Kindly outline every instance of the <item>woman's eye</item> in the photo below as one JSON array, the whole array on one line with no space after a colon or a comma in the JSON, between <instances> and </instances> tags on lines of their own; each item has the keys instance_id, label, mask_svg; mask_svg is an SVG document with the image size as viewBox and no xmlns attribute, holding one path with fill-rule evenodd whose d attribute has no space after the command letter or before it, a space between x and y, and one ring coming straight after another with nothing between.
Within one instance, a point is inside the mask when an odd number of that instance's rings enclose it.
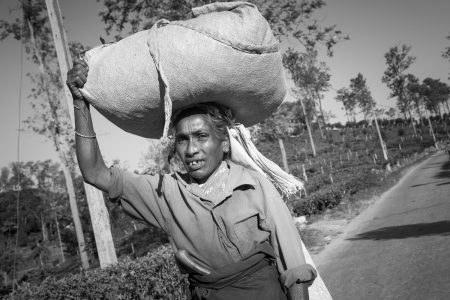
<instances>
[{"instance_id":1,"label":"woman's eye","mask_svg":"<svg viewBox=\"0 0 450 300\"><path fill-rule=\"evenodd\" d=\"M184 138L180 137L175 139L176 144L181 144L185 142L187 140Z\"/></svg>"}]
</instances>

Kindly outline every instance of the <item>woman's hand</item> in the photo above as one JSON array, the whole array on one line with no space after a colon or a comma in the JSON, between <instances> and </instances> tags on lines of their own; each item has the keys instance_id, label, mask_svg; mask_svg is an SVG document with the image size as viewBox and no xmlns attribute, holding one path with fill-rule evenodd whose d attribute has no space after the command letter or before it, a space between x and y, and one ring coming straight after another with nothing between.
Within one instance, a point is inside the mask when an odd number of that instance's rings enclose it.
<instances>
[{"instance_id":1,"label":"woman's hand","mask_svg":"<svg viewBox=\"0 0 450 300\"><path fill-rule=\"evenodd\" d=\"M86 82L89 68L87 63L83 60L79 58L75 58L73 62L73 68L68 71L66 83L70 90L72 94L74 100L80 100L85 99L79 89L83 88L83 87Z\"/></svg>"},{"instance_id":2,"label":"woman's hand","mask_svg":"<svg viewBox=\"0 0 450 300\"><path fill-rule=\"evenodd\" d=\"M314 267L309 264L302 264L302 265L289 269L285 271L280 275L280 279L283 284L288 288L290 288L296 284L301 284L299 283L305 284L308 286L312 285L317 276L317 272Z\"/></svg>"}]
</instances>

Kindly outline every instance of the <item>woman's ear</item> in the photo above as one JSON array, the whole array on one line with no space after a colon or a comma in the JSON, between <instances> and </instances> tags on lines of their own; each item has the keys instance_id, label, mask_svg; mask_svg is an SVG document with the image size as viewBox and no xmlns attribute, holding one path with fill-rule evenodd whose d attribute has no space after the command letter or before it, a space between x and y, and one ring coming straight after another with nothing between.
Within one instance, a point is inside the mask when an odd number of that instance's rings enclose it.
<instances>
[{"instance_id":1,"label":"woman's ear","mask_svg":"<svg viewBox=\"0 0 450 300\"><path fill-rule=\"evenodd\" d=\"M228 139L226 139L226 140L222 142L222 145L223 151L226 155L227 154L230 152L230 143Z\"/></svg>"}]
</instances>

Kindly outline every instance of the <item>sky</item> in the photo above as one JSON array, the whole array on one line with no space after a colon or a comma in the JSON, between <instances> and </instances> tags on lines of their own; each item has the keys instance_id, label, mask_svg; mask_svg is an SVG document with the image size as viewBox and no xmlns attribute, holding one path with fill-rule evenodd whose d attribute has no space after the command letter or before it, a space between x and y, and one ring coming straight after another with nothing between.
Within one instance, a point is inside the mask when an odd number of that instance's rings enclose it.
<instances>
[{"instance_id":1,"label":"sky","mask_svg":"<svg viewBox=\"0 0 450 300\"><path fill-rule=\"evenodd\" d=\"M359 72L366 78L368 86L378 106L387 109L395 106L395 99L389 99L389 89L380 81L386 68L384 54L393 46L404 44L412 46L410 54L416 57L416 61L408 71L422 80L427 77L438 79L449 84L450 62L442 58L441 54L450 43L446 38L450 33L450 0L327 0L327 6L317 13L321 23L329 25L335 24L346 34L350 35L350 40L339 43L334 49L334 57L323 55L318 59L326 62L330 69L331 77L331 89L324 96L323 103L324 109L333 113L337 117L330 122L345 122L345 115L341 105L335 101L336 90L349 85L350 79L356 77ZM0 41L0 168L18 159L23 161L52 159L57 160L57 156L51 144L41 137L25 129L25 125L19 125L19 119L23 120L33 113L28 97L32 85L24 75L28 72L38 72L37 67L21 57L21 44L17 41L10 38ZM102 3L92 0L59 0L67 33L68 39L92 46L98 45L100 35L109 41L98 13ZM93 118L100 147L108 162L118 158L133 169L137 168L139 160L149 144L147 140L124 132L95 112ZM1 0L0 5L0 19L10 20L18 14L9 10L18 6L17 1L11 0Z\"/></svg>"}]
</instances>

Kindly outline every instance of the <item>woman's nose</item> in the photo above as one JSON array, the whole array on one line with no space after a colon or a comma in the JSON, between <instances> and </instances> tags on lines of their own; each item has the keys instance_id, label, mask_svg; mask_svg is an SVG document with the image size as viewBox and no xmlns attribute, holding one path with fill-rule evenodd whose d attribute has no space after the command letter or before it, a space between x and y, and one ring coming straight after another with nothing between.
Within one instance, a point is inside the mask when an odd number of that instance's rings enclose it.
<instances>
[{"instance_id":1,"label":"woman's nose","mask_svg":"<svg viewBox=\"0 0 450 300\"><path fill-rule=\"evenodd\" d=\"M199 152L199 148L197 142L196 143L195 139L190 139L189 143L186 150L187 155L191 155L190 156L194 155Z\"/></svg>"}]
</instances>

